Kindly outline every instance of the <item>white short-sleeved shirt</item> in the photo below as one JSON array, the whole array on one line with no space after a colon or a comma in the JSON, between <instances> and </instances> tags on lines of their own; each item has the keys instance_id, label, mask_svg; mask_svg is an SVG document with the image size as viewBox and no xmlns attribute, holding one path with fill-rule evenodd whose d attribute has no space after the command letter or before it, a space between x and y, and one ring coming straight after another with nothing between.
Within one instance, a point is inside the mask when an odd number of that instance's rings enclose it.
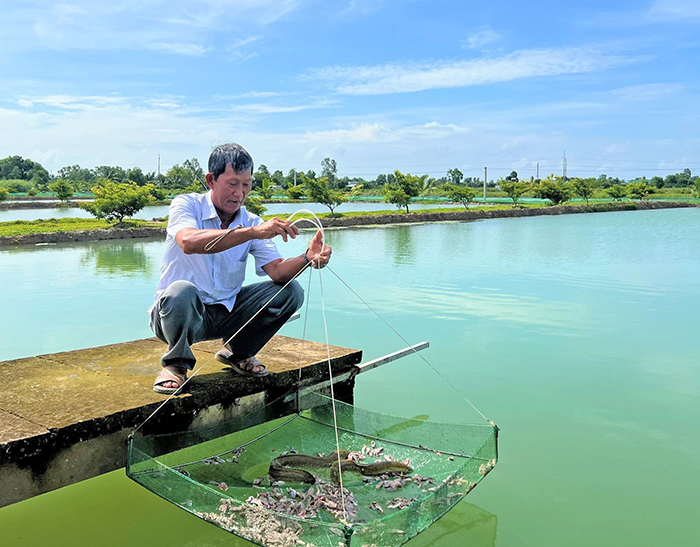
<instances>
[{"instance_id":1,"label":"white short-sleeved shirt","mask_svg":"<svg viewBox=\"0 0 700 547\"><path fill-rule=\"evenodd\" d=\"M222 229L221 221L212 202L210 191L205 194L196 193L179 195L171 202L164 255L161 267L161 276L155 295L157 299L167 287L175 281L184 280L192 282L199 290L199 294L204 304L223 304L231 311L244 281L247 257L252 253L256 263L256 273L261 276L266 275L262 267L269 263L282 258L275 244L269 239L251 240L222 252L210 254L185 254L175 240L175 236L181 229L189 227L200 229ZM261 218L241 207L230 224L229 228L257 226L263 222Z\"/></svg>"}]
</instances>

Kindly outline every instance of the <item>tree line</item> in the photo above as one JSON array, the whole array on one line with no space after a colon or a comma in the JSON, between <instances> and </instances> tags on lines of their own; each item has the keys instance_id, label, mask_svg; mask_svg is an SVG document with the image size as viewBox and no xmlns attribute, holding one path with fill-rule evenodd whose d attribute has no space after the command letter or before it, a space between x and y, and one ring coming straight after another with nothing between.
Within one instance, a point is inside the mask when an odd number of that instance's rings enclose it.
<instances>
[{"instance_id":1,"label":"tree line","mask_svg":"<svg viewBox=\"0 0 700 547\"><path fill-rule=\"evenodd\" d=\"M126 202L132 204L111 217L117 220L130 216L148 203L165 200L172 194L206 191L205 173L196 157L172 166L165 174L145 173L138 167L128 169L105 165L90 169L74 165L61 168L53 176L38 163L20 156L11 156L0 160L0 200L7 199L8 192L25 192L30 195L51 190L60 200L68 200L76 193L93 193L96 197L94 204L85 204L85 209L105 219L106 211ZM326 157L321 163L321 175L312 170L305 172L290 169L286 175L280 170L272 172L262 163L253 174L253 192L246 201L248 209L259 214L266 210L261 202L280 195L295 200L308 200L326 205L333 215L337 207L352 197L368 191L379 191L386 201L407 212L412 199L421 196L445 196L468 207L484 183L478 178L467 177L457 168L449 169L443 177L435 178L425 175L414 175L397 170L389 174L381 174L371 180L338 176L336 160ZM516 171L501 179L487 182L488 187L501 191L512 200L515 206L524 195L542 198L555 205L580 197L587 202L599 189L616 201L627 197L644 200L661 188L690 188L691 194L700 197L700 177L693 175L689 168L680 173L649 179L642 177L628 181L603 175L586 178L566 178L552 174L544 179L520 179ZM110 195L115 201L109 204ZM135 212L128 212L138 205Z\"/></svg>"}]
</instances>

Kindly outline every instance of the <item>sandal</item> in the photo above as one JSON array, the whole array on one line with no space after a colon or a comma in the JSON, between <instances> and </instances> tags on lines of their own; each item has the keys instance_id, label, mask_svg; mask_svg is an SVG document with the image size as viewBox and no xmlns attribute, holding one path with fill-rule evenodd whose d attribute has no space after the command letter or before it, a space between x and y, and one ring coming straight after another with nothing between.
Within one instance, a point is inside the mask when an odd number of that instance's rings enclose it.
<instances>
[{"instance_id":1,"label":"sandal","mask_svg":"<svg viewBox=\"0 0 700 547\"><path fill-rule=\"evenodd\" d=\"M216 360L229 366L237 373L244 376L259 378L260 377L264 377L270 374L263 364L254 357L255 356L240 360L236 359L232 352L225 348L220 350L216 354ZM263 366L262 370L255 372L252 370L257 366Z\"/></svg>"},{"instance_id":2,"label":"sandal","mask_svg":"<svg viewBox=\"0 0 700 547\"><path fill-rule=\"evenodd\" d=\"M179 373L174 371L170 368L163 367L156 379L154 383L153 390L158 393L167 395L178 394L187 378L187 369L183 367L180 368L186 371L183 373ZM163 384L167 382L172 382L177 383L177 387L164 387Z\"/></svg>"}]
</instances>

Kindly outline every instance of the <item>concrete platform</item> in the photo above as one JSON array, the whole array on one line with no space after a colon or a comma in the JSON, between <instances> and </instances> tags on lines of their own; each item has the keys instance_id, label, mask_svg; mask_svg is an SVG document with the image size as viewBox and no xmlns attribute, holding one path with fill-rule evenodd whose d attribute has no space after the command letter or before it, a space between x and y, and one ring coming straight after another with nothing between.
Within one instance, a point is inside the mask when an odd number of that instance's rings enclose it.
<instances>
[{"instance_id":1,"label":"concrete platform","mask_svg":"<svg viewBox=\"0 0 700 547\"><path fill-rule=\"evenodd\" d=\"M0 507L45 492L125 466L125 439L129 432L143 421L167 397L154 393L151 386L160 368L160 357L167 348L156 337L119 344L0 362ZM326 345L307 341L303 345L303 362L300 362L302 340L276 335L258 355L272 373L264 378L248 378L237 375L213 358L221 341L203 342L192 346L199 364L209 363L188 385L188 393L173 399L144 429L157 432L179 430L242 413L296 388L301 365L301 387L328 381ZM356 371L362 355L361 351L331 346L331 362L334 376ZM351 399L355 376L351 373L351 379L339 392L345 400Z\"/></svg>"}]
</instances>

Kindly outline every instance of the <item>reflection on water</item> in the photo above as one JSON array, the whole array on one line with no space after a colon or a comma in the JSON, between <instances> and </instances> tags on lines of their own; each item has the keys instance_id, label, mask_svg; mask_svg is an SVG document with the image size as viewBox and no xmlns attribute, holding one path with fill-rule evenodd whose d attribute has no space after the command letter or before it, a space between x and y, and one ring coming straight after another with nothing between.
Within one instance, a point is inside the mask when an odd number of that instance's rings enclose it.
<instances>
[{"instance_id":1,"label":"reflection on water","mask_svg":"<svg viewBox=\"0 0 700 547\"><path fill-rule=\"evenodd\" d=\"M151 258L146 253L143 243L135 243L130 241L122 242L96 242L84 251L80 257L80 265L84 267L92 267L97 274L136 276L150 276L153 265Z\"/></svg>"},{"instance_id":2,"label":"reflection on water","mask_svg":"<svg viewBox=\"0 0 700 547\"><path fill-rule=\"evenodd\" d=\"M408 547L454 547L458 546L473 547L494 547L496 544L498 519L496 515L490 513L472 504L463 501L459 503L438 521L433 524L425 531L407 544Z\"/></svg>"},{"instance_id":3,"label":"reflection on water","mask_svg":"<svg viewBox=\"0 0 700 547\"><path fill-rule=\"evenodd\" d=\"M416 242L414 238L415 231L412 226L394 226L384 229L385 243L385 254L393 257L394 265L411 265L415 263L416 249Z\"/></svg>"}]
</instances>

